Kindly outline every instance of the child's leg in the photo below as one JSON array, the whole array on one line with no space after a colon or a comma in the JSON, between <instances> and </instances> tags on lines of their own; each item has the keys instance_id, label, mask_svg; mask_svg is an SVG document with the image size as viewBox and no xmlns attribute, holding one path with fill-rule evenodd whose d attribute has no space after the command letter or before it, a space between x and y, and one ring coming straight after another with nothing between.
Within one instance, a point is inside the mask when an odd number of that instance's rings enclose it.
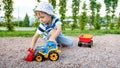
<instances>
[{"instance_id":1,"label":"child's leg","mask_svg":"<svg viewBox=\"0 0 120 68\"><path fill-rule=\"evenodd\" d=\"M65 36L61 33L60 33L57 38L53 40L55 43L59 45L62 44L68 47L72 47L74 42L73 39L72 39L69 37ZM56 29L53 29L53 31L52 29L48 35L48 40L51 38L54 33L55 33Z\"/></svg>"},{"instance_id":2,"label":"child's leg","mask_svg":"<svg viewBox=\"0 0 120 68\"><path fill-rule=\"evenodd\" d=\"M74 43L73 39L72 39L69 37L65 36L61 33L60 33L56 40L58 40L56 41L60 44L62 44L68 47L72 47Z\"/></svg>"}]
</instances>

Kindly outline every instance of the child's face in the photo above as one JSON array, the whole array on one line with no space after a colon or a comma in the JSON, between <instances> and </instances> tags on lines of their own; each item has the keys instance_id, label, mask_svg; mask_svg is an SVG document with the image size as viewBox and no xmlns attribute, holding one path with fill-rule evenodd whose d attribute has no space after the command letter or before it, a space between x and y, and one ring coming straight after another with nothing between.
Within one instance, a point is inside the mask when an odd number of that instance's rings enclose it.
<instances>
[{"instance_id":1,"label":"child's face","mask_svg":"<svg viewBox=\"0 0 120 68\"><path fill-rule=\"evenodd\" d=\"M39 20L43 22L45 24L50 24L52 19L52 16L46 13L40 11L36 11L35 13Z\"/></svg>"}]
</instances>

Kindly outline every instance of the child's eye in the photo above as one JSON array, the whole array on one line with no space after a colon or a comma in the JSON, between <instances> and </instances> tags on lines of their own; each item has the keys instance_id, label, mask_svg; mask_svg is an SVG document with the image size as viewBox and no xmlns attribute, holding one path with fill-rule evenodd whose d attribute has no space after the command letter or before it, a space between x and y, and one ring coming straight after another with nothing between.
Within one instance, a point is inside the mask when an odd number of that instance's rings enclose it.
<instances>
[{"instance_id":1,"label":"child's eye","mask_svg":"<svg viewBox=\"0 0 120 68\"><path fill-rule=\"evenodd\" d=\"M44 16L40 16L40 18L44 18Z\"/></svg>"},{"instance_id":2,"label":"child's eye","mask_svg":"<svg viewBox=\"0 0 120 68\"><path fill-rule=\"evenodd\" d=\"M35 15L38 17L40 17L40 15L38 14Z\"/></svg>"}]
</instances>

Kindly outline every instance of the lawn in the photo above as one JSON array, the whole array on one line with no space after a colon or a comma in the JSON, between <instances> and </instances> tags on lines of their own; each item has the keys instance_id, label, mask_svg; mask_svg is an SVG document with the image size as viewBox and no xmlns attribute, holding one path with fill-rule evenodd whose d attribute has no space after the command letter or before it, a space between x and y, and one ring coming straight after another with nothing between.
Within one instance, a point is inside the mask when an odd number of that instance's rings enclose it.
<instances>
[{"instance_id":1,"label":"lawn","mask_svg":"<svg viewBox=\"0 0 120 68\"><path fill-rule=\"evenodd\" d=\"M119 29L115 30L85 30L81 31L81 30L76 29L74 30L63 30L62 33L68 36L78 36L83 33L96 35L109 34L120 34L120 30ZM28 31L11 31L13 32L10 31L0 30L0 37L30 37L34 35L35 31L34 30Z\"/></svg>"}]
</instances>

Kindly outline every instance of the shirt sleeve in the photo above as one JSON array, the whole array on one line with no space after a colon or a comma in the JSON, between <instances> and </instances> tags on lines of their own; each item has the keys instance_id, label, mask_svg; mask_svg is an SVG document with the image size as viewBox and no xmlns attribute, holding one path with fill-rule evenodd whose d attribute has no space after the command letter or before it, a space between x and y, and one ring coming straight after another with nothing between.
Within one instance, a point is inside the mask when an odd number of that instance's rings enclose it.
<instances>
[{"instance_id":1,"label":"shirt sleeve","mask_svg":"<svg viewBox=\"0 0 120 68\"><path fill-rule=\"evenodd\" d=\"M41 23L37 29L36 33L41 34L45 31L45 28Z\"/></svg>"},{"instance_id":2,"label":"shirt sleeve","mask_svg":"<svg viewBox=\"0 0 120 68\"><path fill-rule=\"evenodd\" d=\"M59 20L56 24L56 26L59 25L61 26L62 24Z\"/></svg>"},{"instance_id":3,"label":"shirt sleeve","mask_svg":"<svg viewBox=\"0 0 120 68\"><path fill-rule=\"evenodd\" d=\"M37 29L36 33L40 34L44 33L42 32L37 28Z\"/></svg>"}]
</instances>

